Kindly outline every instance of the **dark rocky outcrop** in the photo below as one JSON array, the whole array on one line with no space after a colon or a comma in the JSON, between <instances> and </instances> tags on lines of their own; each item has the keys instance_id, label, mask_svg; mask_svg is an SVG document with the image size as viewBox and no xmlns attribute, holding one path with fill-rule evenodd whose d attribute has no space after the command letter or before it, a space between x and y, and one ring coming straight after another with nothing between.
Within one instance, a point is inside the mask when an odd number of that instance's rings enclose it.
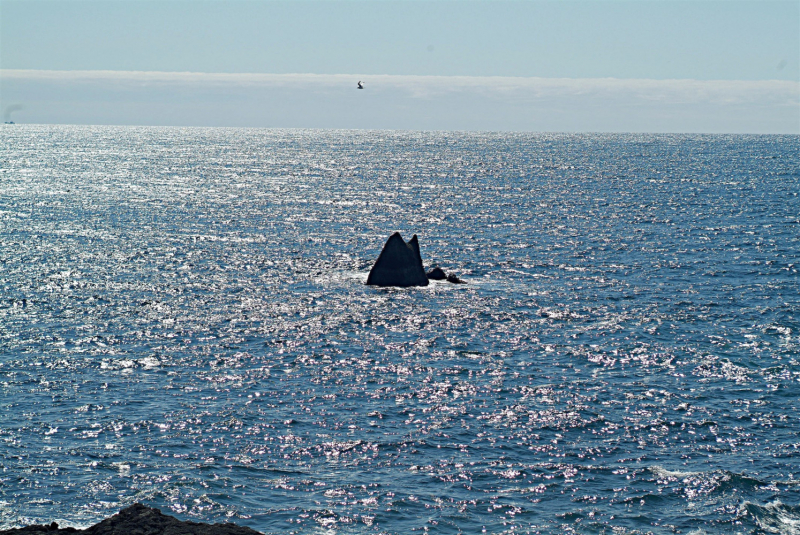
<instances>
[{"instance_id":1,"label":"dark rocky outcrop","mask_svg":"<svg viewBox=\"0 0 800 535\"><path fill-rule=\"evenodd\" d=\"M447 276L446 280L451 283L456 284L465 284L467 283L456 276L457 275L451 273L451 274L447 275Z\"/></svg>"},{"instance_id":2,"label":"dark rocky outcrop","mask_svg":"<svg viewBox=\"0 0 800 535\"><path fill-rule=\"evenodd\" d=\"M429 280L446 280L451 283L458 284L466 284L466 282L457 277L455 274L448 274L443 270L439 267L435 267L427 272L427 276Z\"/></svg>"},{"instance_id":3,"label":"dark rocky outcrop","mask_svg":"<svg viewBox=\"0 0 800 535\"><path fill-rule=\"evenodd\" d=\"M423 267L417 236L413 236L409 242L405 242L399 233L395 233L390 236L371 270L366 283L368 285L405 287L416 286L428 286L428 279Z\"/></svg>"},{"instance_id":4,"label":"dark rocky outcrop","mask_svg":"<svg viewBox=\"0 0 800 535\"><path fill-rule=\"evenodd\" d=\"M447 279L447 274L440 267L436 267L429 270L426 275L429 280L443 280Z\"/></svg>"},{"instance_id":5,"label":"dark rocky outcrop","mask_svg":"<svg viewBox=\"0 0 800 535\"><path fill-rule=\"evenodd\" d=\"M18 529L0 531L0 535L64 535L68 534L77 535L260 535L260 533L249 528L227 523L215 524L209 524L181 521L173 517L162 514L160 510L137 503L102 521L84 530L78 530L74 528L59 528L55 522L49 525L36 525Z\"/></svg>"}]
</instances>

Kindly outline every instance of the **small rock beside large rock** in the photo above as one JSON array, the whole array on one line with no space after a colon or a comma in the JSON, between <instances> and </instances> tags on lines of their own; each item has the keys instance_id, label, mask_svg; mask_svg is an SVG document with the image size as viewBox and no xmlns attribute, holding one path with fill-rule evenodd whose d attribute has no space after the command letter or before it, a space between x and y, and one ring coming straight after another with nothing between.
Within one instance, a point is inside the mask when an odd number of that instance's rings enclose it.
<instances>
[{"instance_id":1,"label":"small rock beside large rock","mask_svg":"<svg viewBox=\"0 0 800 535\"><path fill-rule=\"evenodd\" d=\"M458 284L465 284L465 282L459 278L454 274L447 274L444 270L439 267L436 267L429 270L426 275L429 280L446 280L451 283Z\"/></svg>"},{"instance_id":2,"label":"small rock beside large rock","mask_svg":"<svg viewBox=\"0 0 800 535\"><path fill-rule=\"evenodd\" d=\"M446 280L447 276L444 270L443 271L440 267L436 267L429 270L426 275L429 280Z\"/></svg>"}]
</instances>

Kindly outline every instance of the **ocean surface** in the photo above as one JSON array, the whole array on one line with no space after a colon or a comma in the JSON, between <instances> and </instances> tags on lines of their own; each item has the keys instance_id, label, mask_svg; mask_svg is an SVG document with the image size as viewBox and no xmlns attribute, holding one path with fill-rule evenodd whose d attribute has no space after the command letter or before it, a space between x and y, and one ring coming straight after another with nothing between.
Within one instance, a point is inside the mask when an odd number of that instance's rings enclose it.
<instances>
[{"instance_id":1,"label":"ocean surface","mask_svg":"<svg viewBox=\"0 0 800 535\"><path fill-rule=\"evenodd\" d=\"M800 136L509 134L7 125L0 130L0 529L56 521L63 526L85 527L137 501L185 520L238 523L269 534L546 533L642 534L647 533L800 534ZM425 266L438 265L468 282L464 285L435 282L426 288L382 289L363 284L386 239L394 231L419 237Z\"/></svg>"}]
</instances>

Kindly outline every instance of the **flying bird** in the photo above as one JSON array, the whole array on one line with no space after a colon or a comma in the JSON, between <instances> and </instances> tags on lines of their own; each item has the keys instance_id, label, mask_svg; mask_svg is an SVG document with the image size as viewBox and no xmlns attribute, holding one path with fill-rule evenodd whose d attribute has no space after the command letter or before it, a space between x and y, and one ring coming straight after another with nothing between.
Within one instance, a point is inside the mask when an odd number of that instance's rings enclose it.
<instances>
[{"instance_id":1,"label":"flying bird","mask_svg":"<svg viewBox=\"0 0 800 535\"><path fill-rule=\"evenodd\" d=\"M363 89L364 87L362 81L358 81L357 88L359 89Z\"/></svg>"}]
</instances>

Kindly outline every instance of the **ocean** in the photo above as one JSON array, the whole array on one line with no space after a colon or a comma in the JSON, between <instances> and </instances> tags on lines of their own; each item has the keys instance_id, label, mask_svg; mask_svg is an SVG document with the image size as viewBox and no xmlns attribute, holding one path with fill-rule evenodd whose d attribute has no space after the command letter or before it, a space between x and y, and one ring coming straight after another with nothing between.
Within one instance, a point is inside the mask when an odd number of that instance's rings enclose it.
<instances>
[{"instance_id":1,"label":"ocean","mask_svg":"<svg viewBox=\"0 0 800 535\"><path fill-rule=\"evenodd\" d=\"M800 527L800 136L479 133L4 125L0 143L0 530L39 522L84 528L137 501L182 519L242 524L268 534L545 533L645 534L652 533L798 534ZM425 267L438 265L468 284L438 282L422 288L377 288L363 284L386 239L394 232L418 236Z\"/></svg>"}]
</instances>

